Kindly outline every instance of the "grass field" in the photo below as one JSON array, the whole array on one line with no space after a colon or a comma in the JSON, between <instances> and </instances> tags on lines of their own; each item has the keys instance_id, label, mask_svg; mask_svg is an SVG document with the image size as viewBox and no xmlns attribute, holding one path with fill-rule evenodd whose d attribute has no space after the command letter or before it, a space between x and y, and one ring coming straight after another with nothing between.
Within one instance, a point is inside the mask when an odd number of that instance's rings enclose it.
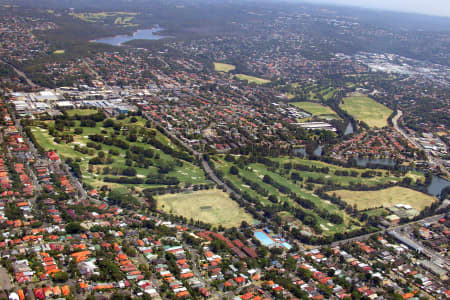
<instances>
[{"instance_id":1,"label":"grass field","mask_svg":"<svg viewBox=\"0 0 450 300\"><path fill-rule=\"evenodd\" d=\"M339 119L339 116L329 107L318 103L308 102L294 102L290 104L292 104L298 107L315 116L317 116L321 118L330 119Z\"/></svg>"},{"instance_id":2,"label":"grass field","mask_svg":"<svg viewBox=\"0 0 450 300\"><path fill-rule=\"evenodd\" d=\"M96 109L70 109L72 110L67 110L66 112L69 117L72 117L76 115L81 116L85 116L92 115L98 112L97 111Z\"/></svg>"},{"instance_id":3,"label":"grass field","mask_svg":"<svg viewBox=\"0 0 450 300\"><path fill-rule=\"evenodd\" d=\"M214 62L214 67L215 71L222 72L227 72L231 71L235 69L235 66L230 64L220 63Z\"/></svg>"},{"instance_id":4,"label":"grass field","mask_svg":"<svg viewBox=\"0 0 450 300\"><path fill-rule=\"evenodd\" d=\"M87 13L75 13L73 12L69 14L81 20L92 23L107 23L125 26L135 25L130 23L138 13L131 12L109 12Z\"/></svg>"},{"instance_id":5,"label":"grass field","mask_svg":"<svg viewBox=\"0 0 450 300\"><path fill-rule=\"evenodd\" d=\"M271 81L269 80L252 76L241 74L236 74L235 77L236 78L240 80L246 80L250 83L255 83L259 85L268 83Z\"/></svg>"},{"instance_id":6,"label":"grass field","mask_svg":"<svg viewBox=\"0 0 450 300\"><path fill-rule=\"evenodd\" d=\"M376 127L380 128L388 125L387 120L392 113L392 110L385 106L368 97L362 95L360 96L347 97L343 99L344 103L340 105L341 108L351 115L356 119L364 122L370 127Z\"/></svg>"},{"instance_id":7,"label":"grass field","mask_svg":"<svg viewBox=\"0 0 450 300\"><path fill-rule=\"evenodd\" d=\"M56 50L52 53L55 54L64 54L65 52L65 50Z\"/></svg>"},{"instance_id":8,"label":"grass field","mask_svg":"<svg viewBox=\"0 0 450 300\"><path fill-rule=\"evenodd\" d=\"M423 210L425 207L429 206L434 202L438 200L432 196L410 189L398 186L375 191L360 191L338 190L329 192L330 195L334 193L342 198L346 202L352 205L356 204L357 208L361 210L378 207L390 207L396 204L406 204L411 206L419 211Z\"/></svg>"},{"instance_id":9,"label":"grass field","mask_svg":"<svg viewBox=\"0 0 450 300\"><path fill-rule=\"evenodd\" d=\"M118 24L123 25L129 24L134 18L133 16L129 17L118 17L114 20L114 24Z\"/></svg>"},{"instance_id":10,"label":"grass field","mask_svg":"<svg viewBox=\"0 0 450 300\"><path fill-rule=\"evenodd\" d=\"M221 225L227 228L240 225L243 220L251 224L255 220L247 213L223 191L215 189L188 193L174 194L168 194L156 197L159 208L167 212L183 216L189 219L199 220L216 226Z\"/></svg>"}]
</instances>

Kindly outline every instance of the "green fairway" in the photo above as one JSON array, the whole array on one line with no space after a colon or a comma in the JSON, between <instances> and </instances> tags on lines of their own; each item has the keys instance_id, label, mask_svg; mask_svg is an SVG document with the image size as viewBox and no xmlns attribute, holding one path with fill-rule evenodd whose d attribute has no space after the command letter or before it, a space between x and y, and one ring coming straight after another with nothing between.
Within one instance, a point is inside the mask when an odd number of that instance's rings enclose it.
<instances>
[{"instance_id":1,"label":"green fairway","mask_svg":"<svg viewBox=\"0 0 450 300\"><path fill-rule=\"evenodd\" d=\"M235 67L234 65L222 63L214 62L214 67L215 71L222 72L227 72L231 71L235 69Z\"/></svg>"},{"instance_id":2,"label":"green fairway","mask_svg":"<svg viewBox=\"0 0 450 300\"><path fill-rule=\"evenodd\" d=\"M339 119L339 116L329 107L318 103L308 102L294 102L290 104L292 104L298 107L315 116L326 119Z\"/></svg>"},{"instance_id":3,"label":"green fairway","mask_svg":"<svg viewBox=\"0 0 450 300\"><path fill-rule=\"evenodd\" d=\"M351 115L356 119L364 122L370 127L376 127L381 128L389 125L387 121L392 112L392 110L385 106L366 96L354 96L350 97L343 98L344 103L340 105L341 108Z\"/></svg>"},{"instance_id":4,"label":"green fairway","mask_svg":"<svg viewBox=\"0 0 450 300\"><path fill-rule=\"evenodd\" d=\"M231 182L235 189L250 196L254 201L266 206L274 204L269 200L269 196L275 196L279 203L285 203L291 207L302 207L315 215L319 227L323 230L322 234L329 235L338 232L360 228L360 222L346 213L341 207L316 195L315 191L320 188L335 185L339 185L345 188L359 184L374 187L383 184L402 181L404 177L413 177L423 181L425 176L409 172L402 176L397 176L388 170L375 170L369 169L347 168L318 161L283 156L271 159L273 166L269 168L266 164L258 163L248 163L244 165L225 160L225 155L214 156L215 167L225 179ZM338 215L343 219L344 223L333 223L325 217L318 214L306 204L302 204L295 201L293 194L302 199L308 200L314 204L316 208L331 214ZM231 165L237 167L239 174L230 174ZM265 176L269 176L270 180L264 180Z\"/></svg>"},{"instance_id":5,"label":"green fairway","mask_svg":"<svg viewBox=\"0 0 450 300\"><path fill-rule=\"evenodd\" d=\"M240 226L241 222L245 221L250 224L254 222L253 218L247 213L223 191L216 189L197 191L191 193L169 194L156 197L158 203L158 207L166 212L184 216L189 219L199 220L216 226L221 225L228 228L235 226Z\"/></svg>"},{"instance_id":6,"label":"green fairway","mask_svg":"<svg viewBox=\"0 0 450 300\"><path fill-rule=\"evenodd\" d=\"M331 214L336 214L342 217L345 221L341 224L332 224L328 221L317 215L316 216L317 221L323 231L323 234L327 235L351 229L356 229L358 222L341 210L335 205L318 197L312 190L308 190L303 187L303 181L293 182L288 175L281 175L278 171L269 170L265 165L256 163L250 164L245 168L239 170L239 176L233 175L229 173L229 169L232 163L221 160L216 163L216 169L222 172L226 178L232 182L234 186L238 188L241 193L247 193L262 204L266 206L273 204L268 199L269 194L277 197L280 202L286 202L289 206L298 207L300 206L294 201L290 195L280 192L275 186L277 183L287 187L298 196L311 201L319 208L325 210ZM243 178L257 184L261 188L267 191L268 195L262 195L251 187ZM265 175L269 175L275 183L275 185L266 183L262 180ZM320 173L314 174L323 177Z\"/></svg>"},{"instance_id":7,"label":"green fairway","mask_svg":"<svg viewBox=\"0 0 450 300\"><path fill-rule=\"evenodd\" d=\"M207 182L202 169L193 163L188 161L176 158L169 154L151 144L144 142L144 136L152 136L155 141L179 153L184 152L169 139L154 128L147 128L143 126L145 119L136 116L136 122L130 123L129 117L122 120L114 120L126 126L126 130L136 132L137 136L136 141L131 141L112 127L103 127L104 122L97 122L95 127L80 127L80 121L75 121L75 126L66 128L61 134L68 134L73 136L73 142L69 143L63 142L57 143L54 137L49 135L49 130L41 126L31 126L31 131L37 142L46 151L55 150L62 159L69 158L78 161L82 174L82 182L99 189L104 185L114 188L122 184L118 183L105 181L105 177L117 179L122 176L121 172L130 166L136 171L135 175L130 177L139 179L143 183L131 184L124 184L128 186L134 186L140 189L150 187L163 187L167 185L156 181L146 183L147 178L169 178L175 178L179 181L178 185L183 186L187 184L206 184ZM94 142L89 138L90 134L109 137L114 136L116 140L120 140L132 147L139 147L153 152L149 157L135 154L133 160L126 156L131 155L129 150L123 149L114 145ZM98 111L94 110L70 110L67 115L74 116L89 116ZM110 162L89 164L89 161L98 156L100 151L111 158ZM54 127L54 121L45 121L48 127ZM147 161L146 165L142 165L143 160ZM168 171L161 172L161 167ZM81 133L76 133L76 130L81 130ZM99 147L99 149L94 148L93 146Z\"/></svg>"},{"instance_id":8,"label":"green fairway","mask_svg":"<svg viewBox=\"0 0 450 300\"><path fill-rule=\"evenodd\" d=\"M252 76L241 74L236 74L235 77L236 78L240 80L245 80L249 82L247 83L255 83L259 85L265 84L270 82L270 80L265 79Z\"/></svg>"},{"instance_id":9,"label":"green fairway","mask_svg":"<svg viewBox=\"0 0 450 300\"><path fill-rule=\"evenodd\" d=\"M410 205L419 211L430 205L437 200L436 198L426 194L410 189L398 186L374 191L360 191L340 190L329 192L329 194L335 194L351 205L356 205L359 210L380 207L390 207L399 204L403 204Z\"/></svg>"},{"instance_id":10,"label":"green fairway","mask_svg":"<svg viewBox=\"0 0 450 300\"><path fill-rule=\"evenodd\" d=\"M277 89L281 92L287 95L288 99L292 99L297 97L303 101L319 102L328 100L335 96L338 90L331 86L325 85L320 85L314 82L295 82L290 84L278 86Z\"/></svg>"}]
</instances>

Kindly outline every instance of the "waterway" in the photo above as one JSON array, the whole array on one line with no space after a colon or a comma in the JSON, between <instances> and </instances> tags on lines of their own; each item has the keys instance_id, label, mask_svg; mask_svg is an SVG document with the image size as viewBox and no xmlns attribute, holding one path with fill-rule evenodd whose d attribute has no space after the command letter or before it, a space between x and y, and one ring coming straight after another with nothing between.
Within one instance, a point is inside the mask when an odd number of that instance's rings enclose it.
<instances>
[{"instance_id":1,"label":"waterway","mask_svg":"<svg viewBox=\"0 0 450 300\"><path fill-rule=\"evenodd\" d=\"M305 157L307 155L306 153L306 149L304 148L297 148L293 150L294 153L299 156Z\"/></svg>"},{"instance_id":2,"label":"waterway","mask_svg":"<svg viewBox=\"0 0 450 300\"><path fill-rule=\"evenodd\" d=\"M323 153L323 146L319 146L313 151L313 155L317 157L321 157Z\"/></svg>"},{"instance_id":3,"label":"waterway","mask_svg":"<svg viewBox=\"0 0 450 300\"><path fill-rule=\"evenodd\" d=\"M167 38L167 36L166 36L159 35L155 34L163 30L163 28L156 26L155 28L149 29L138 30L132 35L119 35L111 37L107 37L95 40L94 41L94 42L107 44L115 46L119 46L124 43L133 40L141 39L144 40L157 40L165 38Z\"/></svg>"},{"instance_id":4,"label":"waterway","mask_svg":"<svg viewBox=\"0 0 450 300\"><path fill-rule=\"evenodd\" d=\"M439 197L443 189L450 186L450 181L448 181L442 178L437 176L433 176L431 182L427 188L427 192L432 195Z\"/></svg>"},{"instance_id":5,"label":"waterway","mask_svg":"<svg viewBox=\"0 0 450 300\"><path fill-rule=\"evenodd\" d=\"M344 136L345 135L353 134L354 133L354 129L352 124L350 121L346 128L344 132Z\"/></svg>"},{"instance_id":6,"label":"waterway","mask_svg":"<svg viewBox=\"0 0 450 300\"><path fill-rule=\"evenodd\" d=\"M366 166L370 164L373 165L378 165L392 167L396 165L396 163L394 160L390 159L375 159L359 158L355 158L356 164L361 167L368 167Z\"/></svg>"}]
</instances>

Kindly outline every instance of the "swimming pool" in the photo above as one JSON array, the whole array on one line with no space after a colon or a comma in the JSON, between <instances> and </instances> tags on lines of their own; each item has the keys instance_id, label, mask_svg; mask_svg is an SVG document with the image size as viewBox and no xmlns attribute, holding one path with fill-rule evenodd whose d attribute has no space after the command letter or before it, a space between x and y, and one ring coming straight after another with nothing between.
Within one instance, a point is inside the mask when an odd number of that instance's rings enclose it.
<instances>
[{"instance_id":1,"label":"swimming pool","mask_svg":"<svg viewBox=\"0 0 450 300\"><path fill-rule=\"evenodd\" d=\"M275 242L268 236L263 232L259 231L254 233L255 238L259 240L264 246L269 247L274 246L275 244Z\"/></svg>"}]
</instances>

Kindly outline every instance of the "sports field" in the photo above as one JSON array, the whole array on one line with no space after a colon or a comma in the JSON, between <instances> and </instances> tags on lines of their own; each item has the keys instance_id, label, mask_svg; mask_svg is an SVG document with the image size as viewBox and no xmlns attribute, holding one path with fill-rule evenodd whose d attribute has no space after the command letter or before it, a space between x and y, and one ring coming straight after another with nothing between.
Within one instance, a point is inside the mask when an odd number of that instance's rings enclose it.
<instances>
[{"instance_id":1,"label":"sports field","mask_svg":"<svg viewBox=\"0 0 450 300\"><path fill-rule=\"evenodd\" d=\"M214 225L221 225L227 228L240 225L243 220L251 224L253 220L252 216L247 213L223 191L216 189L212 189L210 190L197 191L189 193L169 194L156 197L158 203L158 207L166 212L184 216L189 219L199 220Z\"/></svg>"},{"instance_id":2,"label":"sports field","mask_svg":"<svg viewBox=\"0 0 450 300\"><path fill-rule=\"evenodd\" d=\"M230 64L220 63L214 62L214 67L215 71L222 72L227 72L231 71L235 69L235 66Z\"/></svg>"},{"instance_id":3,"label":"sports field","mask_svg":"<svg viewBox=\"0 0 450 300\"><path fill-rule=\"evenodd\" d=\"M258 84L265 84L270 82L270 80L265 79L256 77L243 74L236 74L235 77L236 78L240 80L246 80L250 83L253 83L251 82Z\"/></svg>"},{"instance_id":4,"label":"sports field","mask_svg":"<svg viewBox=\"0 0 450 300\"><path fill-rule=\"evenodd\" d=\"M52 53L55 54L64 54L65 52L65 50L56 50Z\"/></svg>"},{"instance_id":5,"label":"sports field","mask_svg":"<svg viewBox=\"0 0 450 300\"><path fill-rule=\"evenodd\" d=\"M347 97L343 99L344 103L340 105L341 108L351 115L356 119L364 122L370 127L376 127L381 128L389 125L387 121L392 112L392 110L385 106L366 96L360 95L362 96L357 96Z\"/></svg>"},{"instance_id":6,"label":"sports field","mask_svg":"<svg viewBox=\"0 0 450 300\"><path fill-rule=\"evenodd\" d=\"M330 195L334 193L342 198L342 200L352 205L356 204L357 208L361 210L378 207L390 207L399 204L406 204L411 206L419 211L430 205L437 200L435 197L407 188L395 186L390 188L374 191L360 191L340 190L328 192Z\"/></svg>"},{"instance_id":7,"label":"sports field","mask_svg":"<svg viewBox=\"0 0 450 300\"><path fill-rule=\"evenodd\" d=\"M292 104L298 107L315 116L316 116L327 119L339 119L339 116L329 107L318 103L308 102L293 102Z\"/></svg>"},{"instance_id":8,"label":"sports field","mask_svg":"<svg viewBox=\"0 0 450 300\"><path fill-rule=\"evenodd\" d=\"M67 110L66 112L69 117L72 117L76 115L81 116L85 116L92 115L98 112L97 111L96 109L70 109L72 110Z\"/></svg>"}]
</instances>

